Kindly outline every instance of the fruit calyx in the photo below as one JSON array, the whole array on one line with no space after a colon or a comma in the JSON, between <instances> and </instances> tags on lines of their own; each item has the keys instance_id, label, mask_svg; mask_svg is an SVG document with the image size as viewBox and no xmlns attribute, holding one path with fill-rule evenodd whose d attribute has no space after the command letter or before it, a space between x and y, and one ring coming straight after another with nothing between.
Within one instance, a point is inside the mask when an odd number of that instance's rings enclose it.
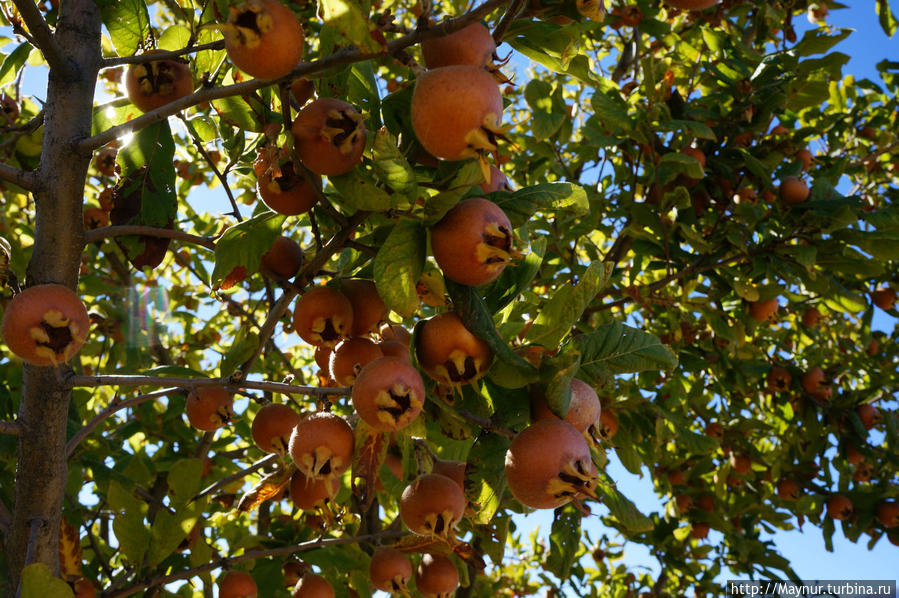
<instances>
[{"instance_id":1,"label":"fruit calyx","mask_svg":"<svg viewBox=\"0 0 899 598\"><path fill-rule=\"evenodd\" d=\"M332 109L327 112L326 124L321 130L322 137L333 144L343 156L347 156L354 152L360 135L365 135L365 130L359 125L364 121L361 113L338 109Z\"/></svg>"},{"instance_id":2,"label":"fruit calyx","mask_svg":"<svg viewBox=\"0 0 899 598\"><path fill-rule=\"evenodd\" d=\"M230 15L228 22L224 27L225 31L233 35L237 43L251 49L259 46L264 35L273 28L274 24L272 16L265 8L261 0L248 0L239 5L229 7Z\"/></svg>"}]
</instances>

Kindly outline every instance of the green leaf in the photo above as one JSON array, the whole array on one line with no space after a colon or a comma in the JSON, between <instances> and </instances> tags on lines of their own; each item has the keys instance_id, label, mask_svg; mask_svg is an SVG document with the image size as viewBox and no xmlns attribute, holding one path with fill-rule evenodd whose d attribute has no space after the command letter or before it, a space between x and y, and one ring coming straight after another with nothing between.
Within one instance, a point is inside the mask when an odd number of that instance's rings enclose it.
<instances>
[{"instance_id":1,"label":"green leaf","mask_svg":"<svg viewBox=\"0 0 899 598\"><path fill-rule=\"evenodd\" d=\"M329 181L337 190L341 197L341 203L354 210L360 210L376 212L383 212L395 207L392 195L376 185L374 181L361 168L355 168L346 173L338 176L329 177Z\"/></svg>"},{"instance_id":2,"label":"green leaf","mask_svg":"<svg viewBox=\"0 0 899 598\"><path fill-rule=\"evenodd\" d=\"M802 38L794 47L792 51L802 57L825 53L841 41L845 39L852 33L852 29L838 29L836 35L828 35L828 29L820 28L814 28L806 31Z\"/></svg>"},{"instance_id":3,"label":"green leaf","mask_svg":"<svg viewBox=\"0 0 899 598\"><path fill-rule=\"evenodd\" d=\"M118 151L116 160L121 168L123 190L127 195L138 191L140 200L140 214L128 223L162 227L169 225L177 213L177 196L175 190L174 141L167 121L161 121L138 131L129 143Z\"/></svg>"},{"instance_id":4,"label":"green leaf","mask_svg":"<svg viewBox=\"0 0 899 598\"><path fill-rule=\"evenodd\" d=\"M213 288L218 289L229 274L242 267L245 275L248 276L258 271L262 255L270 250L275 240L281 233L286 216L270 211L264 211L249 219L229 227L217 242L215 249L215 263L210 282Z\"/></svg>"},{"instance_id":5,"label":"green leaf","mask_svg":"<svg viewBox=\"0 0 899 598\"><path fill-rule=\"evenodd\" d=\"M609 132L613 132L619 128L629 131L634 128L634 124L628 116L628 106L618 93L614 91L607 93L600 91L596 91L591 97L590 103L595 115Z\"/></svg>"},{"instance_id":6,"label":"green leaf","mask_svg":"<svg viewBox=\"0 0 899 598\"><path fill-rule=\"evenodd\" d=\"M504 210L514 227L518 227L526 223L536 212L544 210L558 211L571 210L572 215L583 216L590 212L589 200L585 190L580 186L572 183L562 182L536 184L517 190L508 198L499 203L500 207Z\"/></svg>"},{"instance_id":7,"label":"green leaf","mask_svg":"<svg viewBox=\"0 0 899 598\"><path fill-rule=\"evenodd\" d=\"M23 568L21 572L21 598L73 598L74 594L71 587L63 580L53 575L48 566L43 563L33 563Z\"/></svg>"},{"instance_id":8,"label":"green leaf","mask_svg":"<svg viewBox=\"0 0 899 598\"><path fill-rule=\"evenodd\" d=\"M199 504L194 504L189 507L182 507L173 514L163 508L159 510L151 527L150 540L147 555L148 566L155 566L172 554L187 536L197 521L197 511L201 508Z\"/></svg>"},{"instance_id":9,"label":"green leaf","mask_svg":"<svg viewBox=\"0 0 899 598\"><path fill-rule=\"evenodd\" d=\"M141 45L150 36L150 20L146 4L143 0L96 0L96 4L100 7L102 20L108 31L113 45L118 56L129 56L135 54Z\"/></svg>"},{"instance_id":10,"label":"green leaf","mask_svg":"<svg viewBox=\"0 0 899 598\"><path fill-rule=\"evenodd\" d=\"M185 504L195 496L200 488L202 481L202 475L203 465L202 460L195 458L185 458L177 461L172 465L167 474L167 484L171 492L170 496L173 504Z\"/></svg>"},{"instance_id":11,"label":"green leaf","mask_svg":"<svg viewBox=\"0 0 899 598\"><path fill-rule=\"evenodd\" d=\"M585 373L593 380L585 379L586 382L601 381L613 375L651 370L673 370L678 364L676 355L655 336L638 329L627 326L618 322L613 322L601 326L594 332L577 336L572 341L582 354L581 374Z\"/></svg>"},{"instance_id":12,"label":"green leaf","mask_svg":"<svg viewBox=\"0 0 899 598\"><path fill-rule=\"evenodd\" d=\"M219 370L221 376L231 376L237 369L241 365L251 358L255 353L259 345L260 340L259 335L255 332L250 331L245 327L239 329L230 347L222 358Z\"/></svg>"},{"instance_id":13,"label":"green leaf","mask_svg":"<svg viewBox=\"0 0 899 598\"><path fill-rule=\"evenodd\" d=\"M243 130L255 132L261 132L264 126L268 121L265 108L255 96L229 96L212 100L211 104L220 118L228 124ZM225 84L232 83L230 75L226 79Z\"/></svg>"},{"instance_id":14,"label":"green leaf","mask_svg":"<svg viewBox=\"0 0 899 598\"><path fill-rule=\"evenodd\" d=\"M509 439L494 433L484 433L477 438L471 448L467 458L465 492L470 503L475 506L473 523L483 525L489 524L496 513L507 486L505 474L505 455L510 443Z\"/></svg>"},{"instance_id":15,"label":"green leaf","mask_svg":"<svg viewBox=\"0 0 899 598\"><path fill-rule=\"evenodd\" d=\"M704 123L690 120L675 120L664 121L659 124L658 129L666 131L683 131L691 137L716 141L717 138L713 130L709 126Z\"/></svg>"},{"instance_id":16,"label":"green leaf","mask_svg":"<svg viewBox=\"0 0 899 598\"><path fill-rule=\"evenodd\" d=\"M654 526L653 521L637 509L633 502L622 494L611 481L600 478L596 487L597 498L608 507L611 516L619 522L629 533L636 534L651 531Z\"/></svg>"},{"instance_id":17,"label":"green leaf","mask_svg":"<svg viewBox=\"0 0 899 598\"><path fill-rule=\"evenodd\" d=\"M568 412L571 395L571 381L576 375L580 367L580 353L572 349L560 353L542 362L540 368L541 380L543 384L545 398L550 410L558 416L564 418Z\"/></svg>"},{"instance_id":18,"label":"green leaf","mask_svg":"<svg viewBox=\"0 0 899 598\"><path fill-rule=\"evenodd\" d=\"M113 531L118 541L121 552L132 565L141 566L151 539L150 531L146 526L142 509L132 509L126 511L118 512L113 519Z\"/></svg>"},{"instance_id":19,"label":"green leaf","mask_svg":"<svg viewBox=\"0 0 899 598\"><path fill-rule=\"evenodd\" d=\"M383 53L386 49L386 42L381 32L374 24L369 21L367 14L358 3L344 0L319 0L319 13L326 24L336 29L348 41L359 48L363 53L370 54Z\"/></svg>"},{"instance_id":20,"label":"green leaf","mask_svg":"<svg viewBox=\"0 0 899 598\"><path fill-rule=\"evenodd\" d=\"M684 175L694 179L702 179L704 176L704 170L699 160L692 156L679 152L671 152L661 156L660 162L658 168L657 180L659 184L665 184L675 179L677 175Z\"/></svg>"},{"instance_id":21,"label":"green leaf","mask_svg":"<svg viewBox=\"0 0 899 598\"><path fill-rule=\"evenodd\" d=\"M522 260L506 267L496 281L487 288L485 299L490 313L496 313L513 301L527 289L538 273L546 251L547 239L543 237L539 237L532 242L530 248Z\"/></svg>"},{"instance_id":22,"label":"green leaf","mask_svg":"<svg viewBox=\"0 0 899 598\"><path fill-rule=\"evenodd\" d=\"M394 227L380 248L373 261L374 279L378 293L388 307L403 317L411 316L418 308L420 302L417 293L416 286L424 268L426 245L426 232L421 223L413 220L401 220Z\"/></svg>"},{"instance_id":23,"label":"green leaf","mask_svg":"<svg viewBox=\"0 0 899 598\"><path fill-rule=\"evenodd\" d=\"M525 338L526 342L550 348L557 347L563 338L569 333L571 328L580 318L587 306L602 289L608 284L614 264L593 261L583 273L577 285L567 283L555 291L552 296L544 305Z\"/></svg>"},{"instance_id":24,"label":"green leaf","mask_svg":"<svg viewBox=\"0 0 899 598\"><path fill-rule=\"evenodd\" d=\"M889 0L876 0L876 10L880 24L884 32L890 37L895 33L899 24L889 5Z\"/></svg>"},{"instance_id":25,"label":"green leaf","mask_svg":"<svg viewBox=\"0 0 899 598\"><path fill-rule=\"evenodd\" d=\"M22 43L3 59L2 65L0 65L0 85L5 85L13 81L28 58L33 48L30 43Z\"/></svg>"},{"instance_id":26,"label":"green leaf","mask_svg":"<svg viewBox=\"0 0 899 598\"><path fill-rule=\"evenodd\" d=\"M425 224L429 226L437 222L468 193L473 186L483 182L484 176L477 160L470 160L464 162L449 182L441 192L427 199L425 206Z\"/></svg>"},{"instance_id":27,"label":"green leaf","mask_svg":"<svg viewBox=\"0 0 899 598\"><path fill-rule=\"evenodd\" d=\"M176 51L186 47L191 42L191 32L189 28L183 25L174 25L167 28L159 37L157 44L157 48L170 51Z\"/></svg>"},{"instance_id":28,"label":"green leaf","mask_svg":"<svg viewBox=\"0 0 899 598\"><path fill-rule=\"evenodd\" d=\"M397 138L383 127L376 134L372 148L373 166L379 180L388 186L393 192L401 195L409 201L413 201L417 197L418 187L414 172L411 166L399 150Z\"/></svg>"},{"instance_id":29,"label":"green leaf","mask_svg":"<svg viewBox=\"0 0 899 598\"><path fill-rule=\"evenodd\" d=\"M555 509L553 522L551 527L549 551L544 564L546 570L553 573L561 579L569 579L571 572L571 568L581 547L581 524L582 514L575 506L570 503Z\"/></svg>"}]
</instances>

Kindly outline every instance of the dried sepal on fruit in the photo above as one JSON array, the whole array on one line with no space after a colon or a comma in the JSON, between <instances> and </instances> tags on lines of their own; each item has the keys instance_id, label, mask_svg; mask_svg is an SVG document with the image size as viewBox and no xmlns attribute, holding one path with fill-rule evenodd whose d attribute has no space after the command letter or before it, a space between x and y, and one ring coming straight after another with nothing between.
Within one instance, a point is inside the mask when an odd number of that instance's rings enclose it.
<instances>
[{"instance_id":1,"label":"dried sepal on fruit","mask_svg":"<svg viewBox=\"0 0 899 598\"><path fill-rule=\"evenodd\" d=\"M292 475L289 488L290 498L296 508L311 511L316 510L323 511L327 506L328 502L333 501L340 489L341 481L339 477L333 476L322 479L316 479L308 477L302 472L298 471Z\"/></svg>"},{"instance_id":2,"label":"dried sepal on fruit","mask_svg":"<svg viewBox=\"0 0 899 598\"><path fill-rule=\"evenodd\" d=\"M204 386L193 389L188 395L186 406L186 414L191 425L196 429L207 432L216 430L230 423L234 417L233 404L233 394L223 387L211 386Z\"/></svg>"},{"instance_id":3,"label":"dried sepal on fruit","mask_svg":"<svg viewBox=\"0 0 899 598\"><path fill-rule=\"evenodd\" d=\"M257 176L257 191L264 204L277 213L285 215L298 215L310 211L319 201L322 185L321 176L313 174L304 177L301 166L294 163L286 149L269 146L259 150L259 154L254 164L254 170Z\"/></svg>"},{"instance_id":4,"label":"dried sepal on fruit","mask_svg":"<svg viewBox=\"0 0 899 598\"><path fill-rule=\"evenodd\" d=\"M355 337L343 341L336 345L330 355L328 370L332 379L340 386L352 386L360 373L365 366L383 356L380 346L370 339L362 337Z\"/></svg>"},{"instance_id":5,"label":"dried sepal on fruit","mask_svg":"<svg viewBox=\"0 0 899 598\"><path fill-rule=\"evenodd\" d=\"M3 340L13 353L27 363L39 366L47 366L65 363L77 354L86 341L91 323L86 308L77 294L66 286L51 283L29 287L13 297L5 311L1 327Z\"/></svg>"},{"instance_id":6,"label":"dried sepal on fruit","mask_svg":"<svg viewBox=\"0 0 899 598\"><path fill-rule=\"evenodd\" d=\"M395 431L410 425L421 413L426 395L423 381L417 369L402 358L385 356L377 359L364 366L355 381L352 392L353 405L362 420L377 431Z\"/></svg>"},{"instance_id":7,"label":"dried sepal on fruit","mask_svg":"<svg viewBox=\"0 0 899 598\"><path fill-rule=\"evenodd\" d=\"M301 61L303 52L304 32L297 16L286 6L277 0L247 0L237 5L229 7L229 17L227 23L221 27L225 38L225 48L229 58L234 65L251 76L264 79L272 79L281 77L289 73Z\"/></svg>"},{"instance_id":8,"label":"dried sepal on fruit","mask_svg":"<svg viewBox=\"0 0 899 598\"><path fill-rule=\"evenodd\" d=\"M372 583L379 590L393 594L406 594L408 582L412 579L413 571L412 564L403 552L392 548L382 547L375 551L371 559L369 567L369 576Z\"/></svg>"}]
</instances>

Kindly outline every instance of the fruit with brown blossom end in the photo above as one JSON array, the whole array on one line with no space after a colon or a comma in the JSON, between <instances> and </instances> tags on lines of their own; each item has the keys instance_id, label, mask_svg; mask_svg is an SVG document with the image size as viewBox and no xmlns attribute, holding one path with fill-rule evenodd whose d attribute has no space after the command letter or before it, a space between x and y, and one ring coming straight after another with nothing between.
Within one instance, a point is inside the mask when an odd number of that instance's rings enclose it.
<instances>
[{"instance_id":1,"label":"fruit with brown blossom end","mask_svg":"<svg viewBox=\"0 0 899 598\"><path fill-rule=\"evenodd\" d=\"M297 583L292 592L291 598L335 598L335 592L332 585L323 576L316 574L307 572Z\"/></svg>"},{"instance_id":2,"label":"fruit with brown blossom end","mask_svg":"<svg viewBox=\"0 0 899 598\"><path fill-rule=\"evenodd\" d=\"M277 281L287 281L295 276L303 262L304 254L298 243L286 236L279 236L274 241L271 249L261 256L260 271L264 275Z\"/></svg>"},{"instance_id":3,"label":"fruit with brown blossom end","mask_svg":"<svg viewBox=\"0 0 899 598\"><path fill-rule=\"evenodd\" d=\"M270 453L285 454L288 449L289 442L293 429L299 421L300 417L295 410L287 405L278 403L269 403L261 408L254 417L251 427L251 434L254 441L259 448L265 452Z\"/></svg>"},{"instance_id":4,"label":"fruit with brown blossom end","mask_svg":"<svg viewBox=\"0 0 899 598\"><path fill-rule=\"evenodd\" d=\"M447 556L440 554L424 554L416 571L415 578L417 590L426 598L446 598L452 596L460 584L458 572L452 560Z\"/></svg>"},{"instance_id":5,"label":"fruit with brown blossom end","mask_svg":"<svg viewBox=\"0 0 899 598\"><path fill-rule=\"evenodd\" d=\"M304 107L297 115L291 127L295 140L295 150L300 159L308 169L319 175L336 176L347 172L360 163L366 142L366 131L363 118L356 108L344 101L334 98L318 98Z\"/></svg>"},{"instance_id":6,"label":"fruit with brown blossom end","mask_svg":"<svg viewBox=\"0 0 899 598\"><path fill-rule=\"evenodd\" d=\"M341 340L349 337L353 322L353 312L351 302L339 291L329 287L320 286L307 290L296 302L293 317L293 327L302 339L313 346L324 345L334 346Z\"/></svg>"},{"instance_id":7,"label":"fruit with brown blossom end","mask_svg":"<svg viewBox=\"0 0 899 598\"><path fill-rule=\"evenodd\" d=\"M369 567L369 577L375 588L393 595L398 594L405 594L407 590L407 584L411 580L413 573L412 565L407 556L402 552L393 548L381 547L372 556Z\"/></svg>"},{"instance_id":8,"label":"fruit with brown blossom end","mask_svg":"<svg viewBox=\"0 0 899 598\"><path fill-rule=\"evenodd\" d=\"M892 501L883 501L878 504L876 512L876 516L878 520L884 527L891 528L899 527L899 503Z\"/></svg>"},{"instance_id":9,"label":"fruit with brown blossom end","mask_svg":"<svg viewBox=\"0 0 899 598\"><path fill-rule=\"evenodd\" d=\"M291 478L289 489L290 498L296 508L306 511L311 511L323 508L327 502L334 499L340 489L341 481L338 476L332 476L322 479L315 479L307 477L303 472L296 471Z\"/></svg>"},{"instance_id":10,"label":"fruit with brown blossom end","mask_svg":"<svg viewBox=\"0 0 899 598\"><path fill-rule=\"evenodd\" d=\"M148 112L186 96L193 92L194 85L193 76L188 65L183 59L172 59L151 60L129 65L125 78L127 95L132 104L143 112ZM162 50L154 50L146 54L158 53Z\"/></svg>"},{"instance_id":11,"label":"fruit with brown blossom end","mask_svg":"<svg viewBox=\"0 0 899 598\"><path fill-rule=\"evenodd\" d=\"M417 369L408 362L400 358L386 356L378 358L364 366L355 381L352 392L353 405L362 420L376 430L384 432L399 430L411 424L419 415L423 407L426 395L423 381Z\"/></svg>"},{"instance_id":12,"label":"fruit with brown blossom end","mask_svg":"<svg viewBox=\"0 0 899 598\"><path fill-rule=\"evenodd\" d=\"M792 479L787 478L779 481L776 487L777 494L782 500L791 501L798 500L801 492L801 489L797 481Z\"/></svg>"},{"instance_id":13,"label":"fruit with brown blossom end","mask_svg":"<svg viewBox=\"0 0 899 598\"><path fill-rule=\"evenodd\" d=\"M257 598L258 594L258 590L257 585L253 578L246 572L235 570L230 570L222 578L219 585L219 598Z\"/></svg>"},{"instance_id":14,"label":"fruit with brown blossom end","mask_svg":"<svg viewBox=\"0 0 899 598\"><path fill-rule=\"evenodd\" d=\"M287 74L300 62L303 52L304 33L299 20L292 10L277 0L247 0L238 5L229 7L230 14L227 23L223 28L226 52L232 63L247 74L262 79L272 79L281 77Z\"/></svg>"},{"instance_id":15,"label":"fruit with brown blossom end","mask_svg":"<svg viewBox=\"0 0 899 598\"><path fill-rule=\"evenodd\" d=\"M474 381L484 376L488 371L493 359L493 351L485 342L472 334L464 325L460 317L455 312L444 312L429 319L420 325L417 339L416 352L419 364L425 373L438 382L452 386L460 386Z\"/></svg>"},{"instance_id":16,"label":"fruit with brown blossom end","mask_svg":"<svg viewBox=\"0 0 899 598\"><path fill-rule=\"evenodd\" d=\"M300 422L295 426L290 438L289 449L292 458L298 469L310 479L323 479L340 475L348 469L352 463L355 441L353 430L344 419L330 412L316 412L301 418Z\"/></svg>"},{"instance_id":17,"label":"fruit with brown blossom end","mask_svg":"<svg viewBox=\"0 0 899 598\"><path fill-rule=\"evenodd\" d=\"M593 495L596 483L596 471L587 442L578 430L566 422L556 419L546 419L535 422L520 432L512 441L505 457L505 474L510 489L514 497L524 505L534 508L555 508L580 497Z\"/></svg>"},{"instance_id":18,"label":"fruit with brown blossom end","mask_svg":"<svg viewBox=\"0 0 899 598\"><path fill-rule=\"evenodd\" d=\"M30 287L15 295L6 308L0 328L4 342L15 355L30 364L40 366L56 365L66 362L76 355L86 341L89 332L90 322L86 308L76 293L67 287L59 284L44 284Z\"/></svg>"},{"instance_id":19,"label":"fruit with brown blossom end","mask_svg":"<svg viewBox=\"0 0 899 598\"><path fill-rule=\"evenodd\" d=\"M193 389L188 395L186 406L186 414L191 425L196 429L207 432L216 430L230 423L234 417L233 404L233 394L223 387L213 386L204 386Z\"/></svg>"},{"instance_id":20,"label":"fruit with brown blossom end","mask_svg":"<svg viewBox=\"0 0 899 598\"><path fill-rule=\"evenodd\" d=\"M897 291L891 287L883 287L875 290L871 293L872 301L876 306L884 310L892 310L895 305L897 297Z\"/></svg>"},{"instance_id":21,"label":"fruit with brown blossom end","mask_svg":"<svg viewBox=\"0 0 899 598\"><path fill-rule=\"evenodd\" d=\"M386 319L389 311L383 300L379 295L374 281L365 279L347 279L340 282L340 290L351 303L353 310L353 325L351 331L351 336L363 336L371 334L378 330L379 325Z\"/></svg>"},{"instance_id":22,"label":"fruit with brown blossom end","mask_svg":"<svg viewBox=\"0 0 899 598\"><path fill-rule=\"evenodd\" d=\"M463 492L456 482L442 475L431 473L420 475L405 488L401 496L399 511L401 519L408 529L418 535L433 537L448 541L452 539L456 526L462 518L467 502Z\"/></svg>"},{"instance_id":23,"label":"fruit with brown blossom end","mask_svg":"<svg viewBox=\"0 0 899 598\"><path fill-rule=\"evenodd\" d=\"M749 313L752 318L758 322L770 322L775 321L779 305L776 297L771 299L750 302L749 307Z\"/></svg>"}]
</instances>

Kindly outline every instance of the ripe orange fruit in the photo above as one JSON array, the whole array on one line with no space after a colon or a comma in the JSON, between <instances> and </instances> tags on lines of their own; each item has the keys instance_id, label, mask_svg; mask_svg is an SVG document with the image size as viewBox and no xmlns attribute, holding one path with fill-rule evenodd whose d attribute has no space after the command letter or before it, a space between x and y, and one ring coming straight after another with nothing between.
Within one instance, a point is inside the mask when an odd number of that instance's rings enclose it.
<instances>
[{"instance_id":1,"label":"ripe orange fruit","mask_svg":"<svg viewBox=\"0 0 899 598\"><path fill-rule=\"evenodd\" d=\"M479 152L496 150L496 136L504 133L500 125L503 108L502 98L499 86L491 74L483 68L469 65L451 65L427 71L417 78L411 104L411 120L416 136L426 151L438 158L454 161L476 157Z\"/></svg>"},{"instance_id":2,"label":"ripe orange fruit","mask_svg":"<svg viewBox=\"0 0 899 598\"><path fill-rule=\"evenodd\" d=\"M776 489L778 495L781 499L789 501L794 501L798 499L800 495L800 486L794 479L783 479L778 482Z\"/></svg>"},{"instance_id":3,"label":"ripe orange fruit","mask_svg":"<svg viewBox=\"0 0 899 598\"><path fill-rule=\"evenodd\" d=\"M295 138L295 150L300 159L309 170L320 175L335 176L348 172L361 161L366 141L366 131L363 118L356 108L344 101L334 98L318 98L301 109L291 126L291 130Z\"/></svg>"},{"instance_id":4,"label":"ripe orange fruit","mask_svg":"<svg viewBox=\"0 0 899 598\"><path fill-rule=\"evenodd\" d=\"M296 466L307 477L313 479L326 479L330 477L338 477L351 466L355 443L354 431L343 418L328 412L317 412L303 416L292 432L289 444L289 451Z\"/></svg>"},{"instance_id":5,"label":"ripe orange fruit","mask_svg":"<svg viewBox=\"0 0 899 598\"><path fill-rule=\"evenodd\" d=\"M333 476L323 479L315 479L307 477L303 472L297 471L292 475L289 489L290 499L299 510L310 511L323 508L325 504L336 496L340 489L341 481L339 477Z\"/></svg>"},{"instance_id":6,"label":"ripe orange fruit","mask_svg":"<svg viewBox=\"0 0 899 598\"><path fill-rule=\"evenodd\" d=\"M300 420L300 416L288 405L277 403L269 403L261 408L254 417L251 427L251 434L254 441L259 448L265 452L283 454L287 452L290 437L293 429Z\"/></svg>"},{"instance_id":7,"label":"ripe orange fruit","mask_svg":"<svg viewBox=\"0 0 899 598\"><path fill-rule=\"evenodd\" d=\"M271 248L261 257L260 270L264 275L278 281L285 281L295 277L304 259L302 248L293 240L285 236L279 236L274 241Z\"/></svg>"},{"instance_id":8,"label":"ripe orange fruit","mask_svg":"<svg viewBox=\"0 0 899 598\"><path fill-rule=\"evenodd\" d=\"M399 510L402 521L413 533L425 536L432 536L448 540L452 537L455 527L462 518L467 503L464 493L457 483L443 475L431 473L420 475L405 488L401 497Z\"/></svg>"},{"instance_id":9,"label":"ripe orange fruit","mask_svg":"<svg viewBox=\"0 0 899 598\"><path fill-rule=\"evenodd\" d=\"M512 227L508 218L501 208L485 198L470 198L461 201L448 211L441 220L431 227L431 243L435 260L446 277L461 284L478 286L494 281L511 261L513 252L513 242Z\"/></svg>"},{"instance_id":10,"label":"ripe orange fruit","mask_svg":"<svg viewBox=\"0 0 899 598\"><path fill-rule=\"evenodd\" d=\"M899 503L892 501L884 501L878 504L876 514L878 521L887 528L892 528L899 527Z\"/></svg>"},{"instance_id":11,"label":"ripe orange fruit","mask_svg":"<svg viewBox=\"0 0 899 598\"><path fill-rule=\"evenodd\" d=\"M416 571L415 579L417 590L427 598L451 597L460 584L458 572L452 560L441 554L424 554Z\"/></svg>"},{"instance_id":12,"label":"ripe orange fruit","mask_svg":"<svg viewBox=\"0 0 899 598\"><path fill-rule=\"evenodd\" d=\"M360 372L366 365L382 357L383 354L378 344L368 338L360 337L355 337L343 341L336 345L331 353L328 369L332 379L342 386L352 386Z\"/></svg>"},{"instance_id":13,"label":"ripe orange fruit","mask_svg":"<svg viewBox=\"0 0 899 598\"><path fill-rule=\"evenodd\" d=\"M323 576L312 573L306 573L297 583L291 594L292 598L335 598L335 593L333 587Z\"/></svg>"},{"instance_id":14,"label":"ripe orange fruit","mask_svg":"<svg viewBox=\"0 0 899 598\"><path fill-rule=\"evenodd\" d=\"M214 431L231 422L234 416L233 407L233 396L225 387L205 386L196 388L189 393L186 405L186 414L191 425L195 428L202 431Z\"/></svg>"},{"instance_id":15,"label":"ripe orange fruit","mask_svg":"<svg viewBox=\"0 0 899 598\"><path fill-rule=\"evenodd\" d=\"M145 62L129 65L125 78L127 96L133 105L143 112L148 112L192 93L194 86L193 76L186 62L176 59L164 59ZM151 54L161 52L154 49L146 54Z\"/></svg>"},{"instance_id":16,"label":"ripe orange fruit","mask_svg":"<svg viewBox=\"0 0 899 598\"><path fill-rule=\"evenodd\" d=\"M591 430L599 426L601 411L601 405L598 397L594 389L584 381L575 378L570 382L571 394L568 411L563 420L572 425L583 434L590 434ZM558 418L549 408L543 394L532 394L531 411L533 420L551 418Z\"/></svg>"},{"instance_id":17,"label":"ripe orange fruit","mask_svg":"<svg viewBox=\"0 0 899 598\"><path fill-rule=\"evenodd\" d=\"M806 201L810 194L810 190L807 184L801 178L790 176L784 178L781 183L779 191L781 199L786 203L791 205L801 203Z\"/></svg>"},{"instance_id":18,"label":"ripe orange fruit","mask_svg":"<svg viewBox=\"0 0 899 598\"><path fill-rule=\"evenodd\" d=\"M750 317L759 322L774 321L779 307L777 297L767 300L750 302L749 307L749 311Z\"/></svg>"},{"instance_id":19,"label":"ripe orange fruit","mask_svg":"<svg viewBox=\"0 0 899 598\"><path fill-rule=\"evenodd\" d=\"M697 539L703 539L707 537L709 532L710 528L709 524L704 522L695 522L691 524L691 530L690 534L692 538Z\"/></svg>"},{"instance_id":20,"label":"ripe orange fruit","mask_svg":"<svg viewBox=\"0 0 899 598\"><path fill-rule=\"evenodd\" d=\"M826 511L828 516L841 521L849 519L854 514L854 508L850 499L841 495L833 495L828 500L826 504Z\"/></svg>"},{"instance_id":21,"label":"ripe orange fruit","mask_svg":"<svg viewBox=\"0 0 899 598\"><path fill-rule=\"evenodd\" d=\"M426 396L423 380L417 369L402 358L385 356L376 359L364 366L353 384L352 401L355 409L361 419L375 430L384 431L396 431L409 425L418 417L422 409Z\"/></svg>"},{"instance_id":22,"label":"ripe orange fruit","mask_svg":"<svg viewBox=\"0 0 899 598\"><path fill-rule=\"evenodd\" d=\"M457 386L475 381L486 374L493 360L493 352L486 342L476 337L466 328L457 314L453 312L445 312L428 319L420 326L417 339L416 353L420 367L425 373L438 382L451 386Z\"/></svg>"},{"instance_id":23,"label":"ripe orange fruit","mask_svg":"<svg viewBox=\"0 0 899 598\"><path fill-rule=\"evenodd\" d=\"M219 587L219 598L257 598L258 592L257 584L251 576L246 572L235 570L230 570L222 577Z\"/></svg>"},{"instance_id":24,"label":"ripe orange fruit","mask_svg":"<svg viewBox=\"0 0 899 598\"><path fill-rule=\"evenodd\" d=\"M897 291L891 287L883 287L875 290L871 293L872 301L875 305L884 310L891 310L895 305L897 297Z\"/></svg>"},{"instance_id":25,"label":"ripe orange fruit","mask_svg":"<svg viewBox=\"0 0 899 598\"><path fill-rule=\"evenodd\" d=\"M832 393L832 389L830 383L826 378L825 374L822 368L816 366L808 371L801 377L800 382L804 390L818 400L824 401L830 399Z\"/></svg>"},{"instance_id":26,"label":"ripe orange fruit","mask_svg":"<svg viewBox=\"0 0 899 598\"><path fill-rule=\"evenodd\" d=\"M231 62L240 69L251 76L264 79L272 79L281 77L287 74L300 62L303 52L304 32L296 15L286 6L277 0L247 0L238 5L229 7L230 14L227 23L223 29L226 51Z\"/></svg>"},{"instance_id":27,"label":"ripe orange fruit","mask_svg":"<svg viewBox=\"0 0 899 598\"><path fill-rule=\"evenodd\" d=\"M335 346L342 338L348 338L352 328L353 316L352 306L348 299L338 290L328 287L321 286L309 289L296 301L293 317L293 327L302 339L313 346L324 345Z\"/></svg>"},{"instance_id":28,"label":"ripe orange fruit","mask_svg":"<svg viewBox=\"0 0 899 598\"><path fill-rule=\"evenodd\" d=\"M0 328L4 342L15 355L32 365L46 366L64 363L76 355L87 339L91 323L86 308L76 293L67 287L59 284L44 284L30 287L15 295L6 308Z\"/></svg>"},{"instance_id":29,"label":"ripe orange fruit","mask_svg":"<svg viewBox=\"0 0 899 598\"><path fill-rule=\"evenodd\" d=\"M279 214L290 215L297 215L305 213L311 210L319 200L319 195L322 185L321 177L317 175L312 176L312 183L298 172L294 163L288 160L283 164L261 157L253 166L257 172L257 190L262 201L271 209Z\"/></svg>"},{"instance_id":30,"label":"ripe orange fruit","mask_svg":"<svg viewBox=\"0 0 899 598\"><path fill-rule=\"evenodd\" d=\"M479 22L475 22L450 34L425 40L421 44L422 54L426 68L431 69L453 65L469 65L484 68L490 63L496 49L496 45L488 28Z\"/></svg>"},{"instance_id":31,"label":"ripe orange fruit","mask_svg":"<svg viewBox=\"0 0 899 598\"><path fill-rule=\"evenodd\" d=\"M535 422L518 434L512 441L505 457L505 473L509 488L516 499L524 505L534 508L555 508L585 495L592 495L596 482L596 471L587 442L578 430L568 423L558 419L546 419Z\"/></svg>"},{"instance_id":32,"label":"ripe orange fruit","mask_svg":"<svg viewBox=\"0 0 899 598\"><path fill-rule=\"evenodd\" d=\"M351 303L353 311L353 324L351 330L351 336L364 336L375 332L382 321L386 319L389 310L378 292L374 281L366 279L346 279L340 282L340 290Z\"/></svg>"},{"instance_id":33,"label":"ripe orange fruit","mask_svg":"<svg viewBox=\"0 0 899 598\"><path fill-rule=\"evenodd\" d=\"M401 551L390 548L380 548L372 556L369 567L369 576L373 585L378 589L393 595L406 594L406 587L413 574L412 566L407 556Z\"/></svg>"}]
</instances>

